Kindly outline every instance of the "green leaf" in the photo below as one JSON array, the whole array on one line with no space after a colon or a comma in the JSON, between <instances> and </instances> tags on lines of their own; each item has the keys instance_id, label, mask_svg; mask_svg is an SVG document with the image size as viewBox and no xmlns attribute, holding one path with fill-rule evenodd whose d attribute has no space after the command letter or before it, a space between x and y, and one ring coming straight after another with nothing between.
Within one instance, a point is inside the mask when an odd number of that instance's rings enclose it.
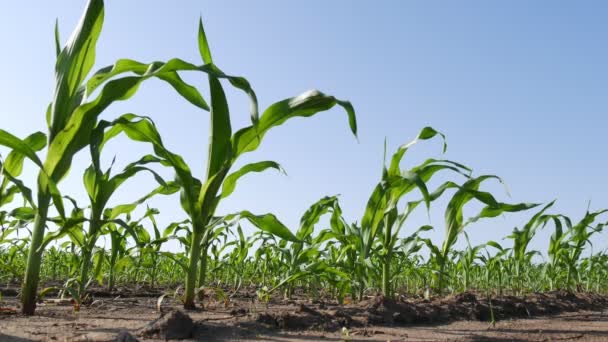
<instances>
[{"instance_id":1,"label":"green leaf","mask_svg":"<svg viewBox=\"0 0 608 342\"><path fill-rule=\"evenodd\" d=\"M202 20L202 18L199 18L198 40L198 44L199 50L201 57L205 64L209 64L213 63L210 50L206 36L204 30Z\"/></svg>"},{"instance_id":2,"label":"green leaf","mask_svg":"<svg viewBox=\"0 0 608 342\"><path fill-rule=\"evenodd\" d=\"M503 251L504 249L498 242L494 241L489 241L485 244L487 245L495 248L499 250L499 251Z\"/></svg>"},{"instance_id":3,"label":"green leaf","mask_svg":"<svg viewBox=\"0 0 608 342\"><path fill-rule=\"evenodd\" d=\"M232 144L234 153L232 158L236 158L244 153L256 150L259 146L264 135L272 128L281 125L288 120L295 117L309 117L323 111L327 111L337 104L343 107L346 111L348 115L351 130L356 137L357 131L356 118L354 110L352 106L349 102L338 100L332 96L326 95L316 90L312 90L295 97L283 100L272 105L264 111L257 124L242 129L236 132L232 139Z\"/></svg>"},{"instance_id":4,"label":"green leaf","mask_svg":"<svg viewBox=\"0 0 608 342\"><path fill-rule=\"evenodd\" d=\"M170 259L176 263L177 265L181 267L184 272L187 272L188 270L188 265L178 258L175 254L168 252L160 251L159 254Z\"/></svg>"},{"instance_id":5,"label":"green leaf","mask_svg":"<svg viewBox=\"0 0 608 342\"><path fill-rule=\"evenodd\" d=\"M515 204L509 204L497 202L490 193L477 190L481 183L489 179L497 179L502 182L499 177L492 175L483 175L469 180L463 184L453 196L448 204L445 214L446 230L446 236L442 248L443 257L446 258L453 245L456 243L458 236L467 224L474 222L481 218L488 217L494 217L504 212L514 212L531 209L540 204L529 204L525 203ZM464 206L473 199L480 201L486 205L478 215L464 222L463 213Z\"/></svg>"},{"instance_id":6,"label":"green leaf","mask_svg":"<svg viewBox=\"0 0 608 342\"><path fill-rule=\"evenodd\" d=\"M95 60L95 51L96 43L102 29L104 14L104 5L102 0L90 0L77 27L65 47L58 56L55 68L56 80L57 84L52 107L52 118L50 134L50 141L53 141L56 135L65 128L72 114L72 108L74 108L74 100L80 86L86 77L93 65Z\"/></svg>"},{"instance_id":7,"label":"green leaf","mask_svg":"<svg viewBox=\"0 0 608 342\"><path fill-rule=\"evenodd\" d=\"M165 72L157 75L157 79L158 78L166 82L170 85L185 99L192 104L204 110L208 111L209 107L205 100L197 89L183 81L177 72Z\"/></svg>"},{"instance_id":8,"label":"green leaf","mask_svg":"<svg viewBox=\"0 0 608 342\"><path fill-rule=\"evenodd\" d=\"M35 150L32 147L27 141L20 139L8 132L0 129L0 145L6 146L14 151L14 152L26 157L35 163L39 167L43 168L43 164L36 154ZM12 171L17 171L15 170L8 170L9 172Z\"/></svg>"},{"instance_id":9,"label":"green leaf","mask_svg":"<svg viewBox=\"0 0 608 342\"><path fill-rule=\"evenodd\" d=\"M337 196L326 196L321 199L312 205L307 210L302 216L300 220L300 226L295 236L300 240L304 240L308 238L313 232L315 224L317 224L321 217L332 210L338 206L338 200Z\"/></svg>"},{"instance_id":10,"label":"green leaf","mask_svg":"<svg viewBox=\"0 0 608 342\"><path fill-rule=\"evenodd\" d=\"M170 166L175 170L177 179L182 190L181 199L184 210L191 216L197 217L197 212L201 209L196 206L198 193L201 187L200 181L193 177L190 169L181 156L173 153L165 148L160 135L153 122L148 118L138 116L134 114L125 114L112 123L112 127L109 131L105 133L104 142L122 132L123 132L131 139L137 141L151 143L155 153L161 160L156 159L152 156L146 156L139 162L159 161L164 165Z\"/></svg>"},{"instance_id":11,"label":"green leaf","mask_svg":"<svg viewBox=\"0 0 608 342\"><path fill-rule=\"evenodd\" d=\"M12 210L9 215L23 221L29 221L33 220L36 214L36 210L34 208L30 207L20 207Z\"/></svg>"},{"instance_id":12,"label":"green leaf","mask_svg":"<svg viewBox=\"0 0 608 342\"><path fill-rule=\"evenodd\" d=\"M403 145L398 148L396 153L392 157L390 166L388 170L388 176L395 176L400 174L400 163L407 150L419 141L422 140L428 140L433 138L438 135L442 138L443 142L443 152L445 152L447 148L447 144L443 133L437 131L431 127L424 127L419 133L416 139L408 143Z\"/></svg>"},{"instance_id":13,"label":"green leaf","mask_svg":"<svg viewBox=\"0 0 608 342\"><path fill-rule=\"evenodd\" d=\"M232 134L229 110L225 94L220 82L216 77L209 76L209 83L211 94L211 133L209 139L209 153L207 165L207 177L208 179L217 174L232 157L232 148L230 140Z\"/></svg>"},{"instance_id":14,"label":"green leaf","mask_svg":"<svg viewBox=\"0 0 608 342\"><path fill-rule=\"evenodd\" d=\"M61 45L60 41L59 28L58 19L56 19L54 31L55 45L56 53L57 58L61 52Z\"/></svg>"},{"instance_id":15,"label":"green leaf","mask_svg":"<svg viewBox=\"0 0 608 342\"><path fill-rule=\"evenodd\" d=\"M17 177L22 174L23 167L23 163L25 155L17 150L13 150L7 157L4 164L5 170L9 172L13 177ZM36 132L23 139L23 143L27 145L31 150L35 152L40 151L46 146L46 135L41 132Z\"/></svg>"},{"instance_id":16,"label":"green leaf","mask_svg":"<svg viewBox=\"0 0 608 342\"><path fill-rule=\"evenodd\" d=\"M144 203L149 199L159 194L164 195L170 195L175 193L180 190L180 186L173 182L169 182L165 185L161 185L149 193L137 200L133 202L128 204L118 205L107 211L105 215L107 219L111 220L115 219L121 215L126 214L130 214L134 210L140 205Z\"/></svg>"},{"instance_id":17,"label":"green leaf","mask_svg":"<svg viewBox=\"0 0 608 342\"><path fill-rule=\"evenodd\" d=\"M260 161L262 162L251 163L244 166L242 168L226 177L223 183L221 197L225 198L232 194L235 189L237 181L243 176L249 173L254 172L261 172L266 170L270 168L274 168L280 172L284 172L281 166L277 163L273 161Z\"/></svg>"},{"instance_id":18,"label":"green leaf","mask_svg":"<svg viewBox=\"0 0 608 342\"><path fill-rule=\"evenodd\" d=\"M82 227L82 223L88 221L84 217L80 216L57 221L60 227L57 231L48 233L45 235L42 243L38 250L40 252L44 251L47 246L52 242L58 239L67 235L69 236L71 241L72 241L79 246L83 244L85 239Z\"/></svg>"},{"instance_id":19,"label":"green leaf","mask_svg":"<svg viewBox=\"0 0 608 342\"><path fill-rule=\"evenodd\" d=\"M128 59L119 59L112 65L103 68L99 70L87 81L86 88L87 94L91 94L103 83L113 77L121 74L131 72L141 76L148 75L148 77L156 77L168 83L183 97L188 101L198 107L204 110L209 110L209 107L198 90L192 86L183 81L177 72L176 68L169 70L166 67L168 63L158 62L153 62L147 64ZM196 66L182 61L179 65L189 70L197 70Z\"/></svg>"},{"instance_id":20,"label":"green leaf","mask_svg":"<svg viewBox=\"0 0 608 342\"><path fill-rule=\"evenodd\" d=\"M281 222L272 214L255 215L248 211L242 211L236 214L230 215L227 217L232 217L237 216L240 218L245 218L250 222L256 227L261 230L272 234L285 240L293 242L300 242L300 240Z\"/></svg>"},{"instance_id":21,"label":"green leaf","mask_svg":"<svg viewBox=\"0 0 608 342\"><path fill-rule=\"evenodd\" d=\"M162 190L155 189L153 194L157 194L161 192L167 193L171 193L172 190L175 191L175 187L169 188L167 184L158 173L149 168L141 166L129 165L131 166L126 167L124 171L112 177L106 182L104 182L100 189L99 193L92 203L100 212L102 212L110 198L119 187L127 180L133 177L142 171L151 173L152 174Z\"/></svg>"}]
</instances>

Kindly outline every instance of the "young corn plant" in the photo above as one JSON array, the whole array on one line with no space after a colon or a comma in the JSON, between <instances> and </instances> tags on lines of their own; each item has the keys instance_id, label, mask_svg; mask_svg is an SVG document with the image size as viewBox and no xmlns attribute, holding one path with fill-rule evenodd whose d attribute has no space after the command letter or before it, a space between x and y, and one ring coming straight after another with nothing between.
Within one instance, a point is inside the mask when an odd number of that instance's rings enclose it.
<instances>
[{"instance_id":1,"label":"young corn plant","mask_svg":"<svg viewBox=\"0 0 608 342\"><path fill-rule=\"evenodd\" d=\"M487 245L495 248L498 251L492 255L486 247L485 254L480 255L479 258L483 266L483 275L487 296L490 297L493 290L499 295L503 295L505 277L507 279L511 273L506 265L505 256L508 252L508 250L498 243L494 241L487 242Z\"/></svg>"},{"instance_id":2,"label":"young corn plant","mask_svg":"<svg viewBox=\"0 0 608 342\"><path fill-rule=\"evenodd\" d=\"M471 282L472 275L475 269L476 261L480 259L480 253L482 249L486 247L487 244L483 244L472 246L469 239L468 235L465 231L464 234L467 246L464 250L457 252L458 256L458 261L456 265L456 270L462 278L462 291L469 291Z\"/></svg>"},{"instance_id":3,"label":"young corn plant","mask_svg":"<svg viewBox=\"0 0 608 342\"><path fill-rule=\"evenodd\" d=\"M546 266L547 270L546 273L549 279L550 289L553 289L560 279L564 279L565 287L569 289L573 289L573 283L580 283L580 273L578 269L582 254L586 246L591 244L591 237L596 234L602 231L608 223L600 223L593 227L593 223L603 214L608 213L608 209L593 212L587 211L582 219L574 225L568 216L560 215L552 215L551 218L555 226L555 230L551 237L548 252L550 261ZM565 274L561 271L565 269ZM564 232L564 227L567 228Z\"/></svg>"},{"instance_id":4,"label":"young corn plant","mask_svg":"<svg viewBox=\"0 0 608 342\"><path fill-rule=\"evenodd\" d=\"M35 219L22 293L22 310L24 314L30 315L34 313L36 305L36 296L43 250L42 245L51 201L60 215L64 216L63 202L56 184L65 177L69 170L75 154L90 144L91 134L97 124L97 117L116 101L126 100L133 96L142 82L153 77L160 79L168 83L185 99L203 109L209 108L198 91L182 81L176 72L182 70L199 70L196 66L174 59L167 63L157 62L145 64L130 60L119 60L113 65L101 69L87 80L87 76L94 65L96 44L102 28L104 15L104 4L102 0L90 0L78 25L65 46L61 49L57 26L55 32L57 59L55 69L56 81L53 99L47 110L47 122L48 126L46 159L42 161L36 153L45 139L45 134L35 133L36 141L21 140L5 130L0 130L0 145L7 146L17 153L35 163L40 169L38 176L36 202L29 198L35 213ZM21 183L17 182L22 192L31 196L32 191ZM4 165L10 175L16 174L16 167ZM113 79L114 77L126 73L136 74ZM217 74L217 70L208 69L202 71ZM88 99L97 92L97 96Z\"/></svg>"},{"instance_id":5,"label":"young corn plant","mask_svg":"<svg viewBox=\"0 0 608 342\"><path fill-rule=\"evenodd\" d=\"M110 254L109 258L106 258L108 272L107 279L107 288L111 293L114 289L116 277L116 266L119 261L124 258L127 253L127 236L128 234L124 228L114 223L109 223L102 228L102 235L110 235Z\"/></svg>"},{"instance_id":6,"label":"young corn plant","mask_svg":"<svg viewBox=\"0 0 608 342\"><path fill-rule=\"evenodd\" d=\"M14 227L1 230L0 233L0 270L2 274L1 280L4 280L10 283L19 279L23 276L24 266L22 262L25 258L26 245L29 241L29 238L20 238L13 236L17 228Z\"/></svg>"},{"instance_id":7,"label":"young corn plant","mask_svg":"<svg viewBox=\"0 0 608 342\"><path fill-rule=\"evenodd\" d=\"M15 240L14 235L19 227L19 220L15 217L18 211L24 211L28 212L32 209L28 207L19 208L11 211L1 210L4 207L12 203L15 198L20 192L19 186L11 184L10 178L15 179L11 174L5 173L4 162L0 154L0 251L5 246L12 244ZM14 246L6 249L0 258L0 268L5 274L20 275L19 268L15 267L13 261L17 250ZM11 156L9 156L8 162L11 163ZM16 154L12 154L13 158Z\"/></svg>"},{"instance_id":8,"label":"young corn plant","mask_svg":"<svg viewBox=\"0 0 608 342\"><path fill-rule=\"evenodd\" d=\"M511 235L506 238L513 240L513 246L510 250L510 259L513 263L514 272L513 277L516 282L516 291L519 295L523 291L524 285L524 271L532 262L532 257L539 253L536 251L529 251L528 248L529 244L539 228L545 225L551 216L543 214L556 202L552 201L535 214L524 226L520 231L516 226Z\"/></svg>"},{"instance_id":9,"label":"young corn plant","mask_svg":"<svg viewBox=\"0 0 608 342\"><path fill-rule=\"evenodd\" d=\"M488 175L484 175L468 180L463 184L457 186L457 190L449 201L445 213L445 220L446 236L440 249L435 246L428 240L426 241L431 250L438 265L438 292L442 294L445 286L446 264L448 263L450 254L459 237L467 226L483 218L492 218L507 212L517 212L530 209L540 205L526 203L510 204L499 202L488 192L484 192L479 190L480 185L486 180L495 179L501 180L496 176ZM465 221L463 211L465 205L474 199L485 205L479 214Z\"/></svg>"},{"instance_id":10,"label":"young corn plant","mask_svg":"<svg viewBox=\"0 0 608 342\"><path fill-rule=\"evenodd\" d=\"M401 161L410 147L420 140L427 140L439 135L444 139L443 146L443 153L447 147L444 135L430 127L425 127L420 132L415 140L400 147L392 157L389 166L383 165L382 177L381 181L375 188L368 202L361 222L362 248L360 256L363 260L369 259L376 243L381 246L378 251L382 267L382 292L384 296L392 297L393 293L391 286L392 275L390 271L395 245L398 240L398 235L409 216L418 205L424 202L428 210L432 201L440 196L446 188L452 187L451 182L444 183L435 193L429 193L426 184L438 171L447 170L468 176L469 169L462 165L451 161L445 160L428 159L421 164L406 171L401 170ZM403 211L399 213L398 206L400 199L417 188L422 195L422 200L408 202Z\"/></svg>"},{"instance_id":11,"label":"young corn plant","mask_svg":"<svg viewBox=\"0 0 608 342\"><path fill-rule=\"evenodd\" d=\"M410 235L400 239L400 243L395 247L394 254L396 260L393 279L394 282L401 281L405 288L405 292L408 293L411 287L410 284L409 274L413 273L411 271L419 260L419 255L416 254L423 248L424 242L420 235L423 232L432 230L433 227L426 225L421 227L412 233Z\"/></svg>"},{"instance_id":12,"label":"young corn plant","mask_svg":"<svg viewBox=\"0 0 608 342\"><path fill-rule=\"evenodd\" d=\"M161 234L161 232L156 221L155 216L160 212L157 210L148 208L149 215L146 215L152 224L154 236L145 241L147 251L149 251L146 266L149 271L150 285L151 289L156 287L159 274L159 268L162 256L161 249L163 244L172 238L171 234L176 228L185 223L186 222L174 222L169 224Z\"/></svg>"},{"instance_id":13,"label":"young corn plant","mask_svg":"<svg viewBox=\"0 0 608 342\"><path fill-rule=\"evenodd\" d=\"M165 182L159 174L144 165L151 162L144 159L127 165L124 170L116 174L112 174L112 164L105 172L101 166L100 156L105 143L112 137L105 134L107 129L111 127L111 122L101 120L91 134L90 148L92 163L84 172L83 181L90 202L88 222L88 230L85 235L85 241L82 247L82 264L80 276L80 296L84 295L84 285L87 281L90 269L92 252L103 230L103 226L111 222L111 211L106 210L107 205L114 193L128 180L143 172L149 172L159 184L159 187L146 196L146 200L155 195L161 193L168 195L178 191L178 187L172 187Z\"/></svg>"},{"instance_id":14,"label":"young corn plant","mask_svg":"<svg viewBox=\"0 0 608 342\"><path fill-rule=\"evenodd\" d=\"M274 246L276 249L276 256L280 259L281 269L280 271L282 279L269 293L282 286L285 288L284 294L285 298L291 298L296 281L308 278L323 279L327 279L332 274L344 278L348 278L345 274L337 269L329 265L321 258L323 251L322 246L325 241L323 237L317 238L313 237L314 230L315 226L324 215L331 213L338 205L336 196L324 197L309 207L300 220L300 225L295 235L295 239L284 239ZM244 217L262 231L276 231L276 229L269 229L268 224L284 226L280 221L272 221L268 219L262 220L255 216L248 215Z\"/></svg>"},{"instance_id":15,"label":"young corn plant","mask_svg":"<svg viewBox=\"0 0 608 342\"><path fill-rule=\"evenodd\" d=\"M190 309L195 307L194 299L201 255L208 243L213 231L215 211L220 201L230 195L234 190L238 179L251 172L259 172L271 168L278 168L278 164L271 161L264 161L245 165L233 173L229 173L239 157L258 148L264 135L271 129L295 117L309 117L338 105L346 110L352 132L356 134L356 119L352 105L348 102L340 100L317 91L310 91L298 96L280 101L270 106L258 117L257 101L247 81L242 78L229 78L233 86L248 91L252 100L252 124L233 133L229 109L223 87L218 78L226 76L217 68L213 62L203 27L200 21L198 40L199 49L206 70L213 70L217 73L208 73L211 104L209 148L206 172L202 181L194 177L182 157L167 150L164 146L159 134L151 120L134 116L125 117L114 127L120 127L131 139L148 142L153 145L156 156L164 165L169 165L175 169L177 181L182 185L181 198L182 207L192 221L192 233L189 252L189 259L185 290L184 307ZM265 226L278 236L296 241L295 237L285 228L272 224ZM255 216L244 212L239 215L258 220L273 220L273 215Z\"/></svg>"}]
</instances>

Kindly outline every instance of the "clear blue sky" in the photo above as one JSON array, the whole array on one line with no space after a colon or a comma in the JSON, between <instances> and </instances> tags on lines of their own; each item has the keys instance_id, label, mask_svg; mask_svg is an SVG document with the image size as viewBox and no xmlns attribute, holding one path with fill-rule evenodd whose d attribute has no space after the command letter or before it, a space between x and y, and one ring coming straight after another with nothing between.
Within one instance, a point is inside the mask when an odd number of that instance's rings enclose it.
<instances>
[{"instance_id":1,"label":"clear blue sky","mask_svg":"<svg viewBox=\"0 0 608 342\"><path fill-rule=\"evenodd\" d=\"M176 57L200 63L196 42L197 20L202 13L215 61L224 71L247 77L259 96L261 107L312 88L351 100L357 110L360 130L359 143L350 135L345 115L338 108L311 119L296 119L268 134L261 148L242 161L277 160L287 171L287 177L272 172L243 179L233 196L219 207L222 214L248 208L255 213L274 212L295 230L300 216L310 204L325 195L340 194L346 218L359 221L368 198L380 175L384 138L388 139L389 151L412 139L423 126L430 125L447 134L449 148L446 157L470 165L477 175L489 172L504 177L512 197L506 197L499 186L486 186L506 201L546 202L558 198L554 210L579 219L592 199L592 210L608 206L606 143L608 91L608 4L603 1L568 2L536 1L481 2L395 1L310 1L302 2L272 1L146 1L145 7L141 2L109 0L106 5L106 19L97 52L97 69L121 57L148 62ZM20 136L45 128L44 113L52 95L54 58L53 29L55 18L59 18L62 42L66 41L80 16L85 2L60 1L4 3L0 16L2 120L0 126ZM144 85L133 101L113 106L102 116L108 120L127 111L154 117L168 146L184 156L196 173L202 176L207 151L208 115L180 99L164 84L154 81ZM479 223L469 230L475 243L503 237L533 213L527 213ZM107 163L116 154L120 167L151 150L123 139L110 144L103 155ZM76 158L70 175L61 185L62 191L86 202L80 174L88 164L87 150ZM111 204L129 202L153 187L152 180L144 176L124 187ZM238 92L228 91L235 128L248 123L247 98ZM151 202L162 211L162 223L184 218L175 196ZM410 166L428 157L439 157L440 143L420 144L409 157ZM442 214L445 202L439 201L430 214L437 231L430 234L438 243L443 237ZM543 232L533 246L545 249L550 231ZM426 222L422 211L407 229ZM195 74L187 79L205 88L205 81ZM34 182L33 167L24 176L24 180ZM605 233L595 247L608 247Z\"/></svg>"}]
</instances>

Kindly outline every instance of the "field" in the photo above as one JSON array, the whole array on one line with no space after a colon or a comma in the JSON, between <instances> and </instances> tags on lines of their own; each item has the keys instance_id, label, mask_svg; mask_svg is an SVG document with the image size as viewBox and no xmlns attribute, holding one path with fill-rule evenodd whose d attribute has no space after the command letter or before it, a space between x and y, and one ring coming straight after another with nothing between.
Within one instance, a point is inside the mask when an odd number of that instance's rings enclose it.
<instances>
[{"instance_id":1,"label":"field","mask_svg":"<svg viewBox=\"0 0 608 342\"><path fill-rule=\"evenodd\" d=\"M284 171L278 162L266 160L242 164L242 156L256 151L267 133L292 119L339 112L355 138L359 130L354 105L315 89L274 103L261 111L256 93L247 79L225 73L213 60L201 19L198 26L197 42L202 65L176 58L147 64L125 58L93 72L96 44L104 22L104 1L90 0L79 24L64 46L56 28L56 87L46 115L48 131L18 137L0 128L0 283L0 341L51 340L112 341L124 330L142 339L251 340L424 340L493 341L608 340L608 252L593 248L608 224L608 209L587 209L578 220L554 210L555 200L539 203L505 201L488 186L505 183L495 174L476 175L465 162L429 157L417 163L406 159L419 144L438 142L443 155L447 148L446 135L432 127L422 127L414 139L390 153L386 146L379 181L361 187L372 192L358 221L344 217L339 195L326 195L310 205L294 228L283 223L280 213L253 213L245 208L229 214L218 214L221 203L238 190L238 184L266 170ZM150 117L127 113L110 120L100 118L114 102L129 100L148 79L161 80L185 100L210 117L207 167L194 171L181 156L163 143L161 130ZM104 146L119 135L151 148L152 153L140 156L119 171L114 170L115 160L105 166ZM467 231L479 221L488 221L515 213L528 215L516 228L497 232L494 240L472 245ZM228 84L244 94L250 105L250 124L235 131L224 88ZM156 188L142 189L136 201L123 204L117 195L122 185L146 174L155 180ZM162 211L151 206L152 198L170 196L184 220L160 226ZM74 198L61 184L69 172L81 174L85 198ZM208 82L208 96L183 79L185 73L201 76ZM551 230L547 250L531 248L540 230ZM71 165L76 155L87 155L90 166L78 171ZM443 210L443 223L430 225L431 208ZM411 214L427 213L429 224L412 224ZM25 164L36 169L37 179L22 179ZM439 242L426 236L434 229L445 233ZM172 172L174 179L164 179L162 170ZM135 340L125 332L118 341Z\"/></svg>"},{"instance_id":2,"label":"field","mask_svg":"<svg viewBox=\"0 0 608 342\"><path fill-rule=\"evenodd\" d=\"M75 315L71 301L46 300L38 309L36 318L6 313L0 316L3 341L112 341L126 331L140 339L161 341L166 336L191 340L217 341L240 340L302 341L317 340L340 341L426 341L431 340L454 341L543 341L566 340L601 341L608 338L608 299L602 296L556 292L519 297L507 296L492 298L493 310L499 321L494 324L490 324L490 311L487 300L468 293L427 300L412 298L394 301L381 297L369 297L362 302L341 305L331 301L312 301L305 296L296 296L291 300L275 298L264 304L255 301L255 289L241 291L232 295L228 301L218 301L209 296L204 299L205 309L187 312L192 321L179 317L157 323L156 328L163 327L165 335L159 335L158 331L150 328L150 324L160 317L156 297L161 293L144 289L110 294L102 289L91 289L95 301ZM166 319L179 309L179 302L171 298L162 302L161 311ZM135 297L138 290L149 297ZM14 298L9 298L5 303L14 304Z\"/></svg>"}]
</instances>

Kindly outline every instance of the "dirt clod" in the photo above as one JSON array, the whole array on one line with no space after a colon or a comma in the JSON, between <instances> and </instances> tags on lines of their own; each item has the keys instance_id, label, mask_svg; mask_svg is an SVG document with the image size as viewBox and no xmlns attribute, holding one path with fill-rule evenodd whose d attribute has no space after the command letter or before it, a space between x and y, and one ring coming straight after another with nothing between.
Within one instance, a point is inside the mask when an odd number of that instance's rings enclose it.
<instances>
[{"instance_id":1,"label":"dirt clod","mask_svg":"<svg viewBox=\"0 0 608 342\"><path fill-rule=\"evenodd\" d=\"M306 329L321 330L334 330L344 326L351 321L350 317L340 310L333 312L325 312L317 310L304 304L300 304L294 310L277 312L268 312L260 314L257 319L258 322L277 328L287 330L302 330Z\"/></svg>"},{"instance_id":2,"label":"dirt clod","mask_svg":"<svg viewBox=\"0 0 608 342\"><path fill-rule=\"evenodd\" d=\"M194 323L190 316L179 310L175 310L165 314L156 320L150 323L145 327L140 330L139 335L146 338L153 337L164 339L184 339L192 336L194 328Z\"/></svg>"},{"instance_id":3,"label":"dirt clod","mask_svg":"<svg viewBox=\"0 0 608 342\"><path fill-rule=\"evenodd\" d=\"M121 331L117 336L115 340L117 342L138 342L139 340L129 332L127 331Z\"/></svg>"},{"instance_id":4,"label":"dirt clod","mask_svg":"<svg viewBox=\"0 0 608 342\"><path fill-rule=\"evenodd\" d=\"M414 324L443 323L461 320L471 320L490 321L493 315L496 320L511 318L525 318L535 316L548 315L579 310L592 310L608 306L608 300L604 297L591 294L577 294L565 291L558 291L541 294L532 294L524 297L508 296L498 296L491 299L468 292L433 300L403 300L399 301L381 296L372 299L360 304L359 308L365 311L366 325L381 324Z\"/></svg>"},{"instance_id":5,"label":"dirt clod","mask_svg":"<svg viewBox=\"0 0 608 342\"><path fill-rule=\"evenodd\" d=\"M234 308L229 312L231 316L243 316L247 314L248 312L249 311L244 308Z\"/></svg>"}]
</instances>

